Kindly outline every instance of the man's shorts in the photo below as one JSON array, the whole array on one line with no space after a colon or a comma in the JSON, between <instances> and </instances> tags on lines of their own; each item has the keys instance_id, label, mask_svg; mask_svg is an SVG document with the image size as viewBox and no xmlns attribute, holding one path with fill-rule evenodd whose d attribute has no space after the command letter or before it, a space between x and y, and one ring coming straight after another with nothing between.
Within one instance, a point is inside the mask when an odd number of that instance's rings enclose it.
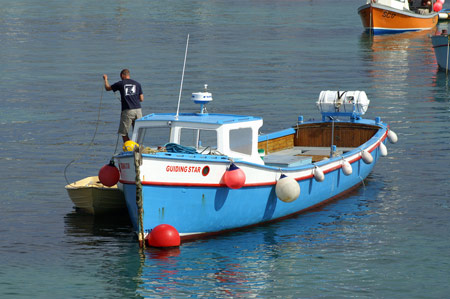
<instances>
[{"instance_id":1,"label":"man's shorts","mask_svg":"<svg viewBox=\"0 0 450 299\"><path fill-rule=\"evenodd\" d=\"M125 110L121 112L120 124L119 128L118 133L119 134L123 136L127 136L129 130L132 125L134 126L134 124L135 120L142 117L142 112L141 108L137 109L131 109Z\"/></svg>"}]
</instances>

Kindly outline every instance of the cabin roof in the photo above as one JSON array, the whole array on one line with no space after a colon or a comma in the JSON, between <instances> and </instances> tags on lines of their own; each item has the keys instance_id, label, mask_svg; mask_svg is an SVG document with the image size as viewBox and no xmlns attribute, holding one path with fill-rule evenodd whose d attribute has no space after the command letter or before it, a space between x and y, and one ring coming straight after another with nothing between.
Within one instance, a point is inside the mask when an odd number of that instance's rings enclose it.
<instances>
[{"instance_id":1,"label":"cabin roof","mask_svg":"<svg viewBox=\"0 0 450 299\"><path fill-rule=\"evenodd\" d=\"M207 113L209 114L191 113L185 113L179 114L177 119L175 113L155 113L144 116L136 122L145 121L153 121L157 122L166 121L174 121L195 123L212 124L221 125L226 124L247 122L261 120L261 117L247 116L239 115L217 114Z\"/></svg>"}]
</instances>

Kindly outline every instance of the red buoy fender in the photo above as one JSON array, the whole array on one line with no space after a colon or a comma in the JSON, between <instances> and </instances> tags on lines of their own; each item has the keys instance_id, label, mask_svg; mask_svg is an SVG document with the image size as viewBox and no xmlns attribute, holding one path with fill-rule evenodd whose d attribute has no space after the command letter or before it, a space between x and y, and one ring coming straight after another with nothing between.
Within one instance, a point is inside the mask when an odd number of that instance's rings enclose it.
<instances>
[{"instance_id":1,"label":"red buoy fender","mask_svg":"<svg viewBox=\"0 0 450 299\"><path fill-rule=\"evenodd\" d=\"M232 189L238 189L244 186L246 178L244 171L238 167L237 167L233 162L224 174L223 179L224 182L227 186L228 187Z\"/></svg>"},{"instance_id":2,"label":"red buoy fender","mask_svg":"<svg viewBox=\"0 0 450 299\"><path fill-rule=\"evenodd\" d=\"M181 241L180 236L177 230L173 226L166 224L160 224L153 228L151 232L147 235L146 239L148 246L155 247L175 247L180 246Z\"/></svg>"},{"instance_id":3,"label":"red buoy fender","mask_svg":"<svg viewBox=\"0 0 450 299\"><path fill-rule=\"evenodd\" d=\"M438 11L442 10L443 5L441 4L443 3L438 2L434 3L433 8L433 10L436 12L440 12Z\"/></svg>"},{"instance_id":4,"label":"red buoy fender","mask_svg":"<svg viewBox=\"0 0 450 299\"><path fill-rule=\"evenodd\" d=\"M119 181L120 175L119 170L115 166L113 161L111 160L109 164L104 165L100 170L98 175L100 182L104 185L108 187L111 187L115 185Z\"/></svg>"}]
</instances>

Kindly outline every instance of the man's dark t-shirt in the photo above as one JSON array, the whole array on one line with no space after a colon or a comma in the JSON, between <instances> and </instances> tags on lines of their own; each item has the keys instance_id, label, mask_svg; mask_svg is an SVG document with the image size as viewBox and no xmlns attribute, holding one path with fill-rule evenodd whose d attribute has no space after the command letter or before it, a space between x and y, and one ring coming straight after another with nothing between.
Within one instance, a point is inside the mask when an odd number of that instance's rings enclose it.
<instances>
[{"instance_id":1,"label":"man's dark t-shirt","mask_svg":"<svg viewBox=\"0 0 450 299\"><path fill-rule=\"evenodd\" d=\"M131 79L125 79L114 83L111 87L115 93L119 89L121 96L121 109L122 111L130 109L136 109L141 108L140 100L140 96L143 92L140 83Z\"/></svg>"}]
</instances>

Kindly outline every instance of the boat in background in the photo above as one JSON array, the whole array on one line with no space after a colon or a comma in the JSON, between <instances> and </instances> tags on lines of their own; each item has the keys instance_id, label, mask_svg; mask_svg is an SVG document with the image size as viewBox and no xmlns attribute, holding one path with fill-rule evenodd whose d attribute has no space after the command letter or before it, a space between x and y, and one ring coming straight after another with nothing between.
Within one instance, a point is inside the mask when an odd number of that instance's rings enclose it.
<instances>
[{"instance_id":1,"label":"boat in background","mask_svg":"<svg viewBox=\"0 0 450 299\"><path fill-rule=\"evenodd\" d=\"M435 55L439 68L448 71L449 61L449 36L446 30L443 30L441 34L432 36L431 37L433 48Z\"/></svg>"},{"instance_id":2,"label":"boat in background","mask_svg":"<svg viewBox=\"0 0 450 299\"><path fill-rule=\"evenodd\" d=\"M98 176L91 176L67 185L65 187L71 200L75 205L76 209L80 210L89 214L96 215L101 215L126 213L127 209L123 193L116 185L109 187L103 185L99 180Z\"/></svg>"},{"instance_id":3,"label":"boat in background","mask_svg":"<svg viewBox=\"0 0 450 299\"><path fill-rule=\"evenodd\" d=\"M316 104L322 115L322 121L303 121L302 115L292 127L265 135L258 135L263 123L262 117L208 113L205 105L213 99L206 90L192 95L194 102L201 105L200 113L156 113L145 116L135 122L132 138L139 150L121 152L113 157L120 170L120 182L123 189L131 222L140 239L149 237L155 228L168 225L174 227L183 241L209 236L280 220L319 206L339 197L360 185L372 170L379 157L387 155L386 137L394 143L398 138L379 117L372 120L360 118L366 111L370 102L364 91L322 91Z\"/></svg>"},{"instance_id":4,"label":"boat in background","mask_svg":"<svg viewBox=\"0 0 450 299\"><path fill-rule=\"evenodd\" d=\"M414 0L410 1L406 0L368 0L368 3L358 8L358 13L360 16L364 28L371 33L376 34L398 33L410 31L415 31L431 29L437 25L439 17L438 14L435 10L439 11L442 7L442 2L435 2L432 9L431 2L429 6L422 6L422 0Z\"/></svg>"}]
</instances>

